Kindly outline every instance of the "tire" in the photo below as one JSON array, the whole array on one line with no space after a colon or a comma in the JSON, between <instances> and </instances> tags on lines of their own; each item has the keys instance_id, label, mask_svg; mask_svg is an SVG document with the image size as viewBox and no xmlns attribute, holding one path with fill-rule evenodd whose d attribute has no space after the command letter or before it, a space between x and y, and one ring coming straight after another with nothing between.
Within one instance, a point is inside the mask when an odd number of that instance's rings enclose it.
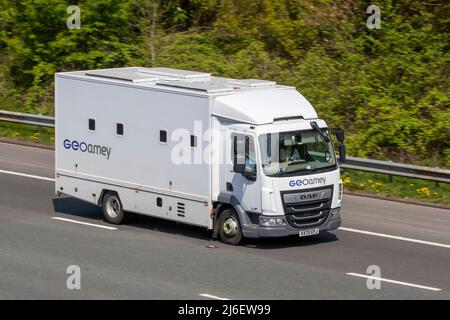
<instances>
[{"instance_id":1,"label":"tire","mask_svg":"<svg viewBox=\"0 0 450 320\"><path fill-rule=\"evenodd\" d=\"M221 214L218 221L219 225L219 235L222 242L232 245L236 245L240 243L243 237L240 224L238 215L235 210L231 209L225 209Z\"/></svg>"},{"instance_id":2,"label":"tire","mask_svg":"<svg viewBox=\"0 0 450 320\"><path fill-rule=\"evenodd\" d=\"M102 202L102 207L104 219L108 222L112 224L116 224L117 225L125 222L126 218L126 214L123 210L123 207L120 199L117 193L113 192L106 192L103 197Z\"/></svg>"}]
</instances>

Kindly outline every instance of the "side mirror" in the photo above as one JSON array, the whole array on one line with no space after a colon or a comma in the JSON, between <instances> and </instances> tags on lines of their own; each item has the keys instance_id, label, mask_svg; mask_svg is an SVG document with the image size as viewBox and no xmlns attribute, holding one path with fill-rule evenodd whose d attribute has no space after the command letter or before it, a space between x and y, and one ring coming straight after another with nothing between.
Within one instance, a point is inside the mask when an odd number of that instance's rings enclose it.
<instances>
[{"instance_id":1,"label":"side mirror","mask_svg":"<svg viewBox=\"0 0 450 320\"><path fill-rule=\"evenodd\" d=\"M336 128L336 132L335 132L337 140L339 141L339 147L338 145L339 151L339 162L341 162L341 163L346 161L346 151L344 143L345 138L345 134L343 129L339 128Z\"/></svg>"},{"instance_id":2,"label":"side mirror","mask_svg":"<svg viewBox=\"0 0 450 320\"><path fill-rule=\"evenodd\" d=\"M251 181L256 181L256 166L255 164L251 164L248 162L247 161L244 176L247 179Z\"/></svg>"},{"instance_id":3,"label":"side mirror","mask_svg":"<svg viewBox=\"0 0 450 320\"><path fill-rule=\"evenodd\" d=\"M346 160L346 154L345 145L342 143L340 143L339 146L339 162L345 162Z\"/></svg>"},{"instance_id":4,"label":"side mirror","mask_svg":"<svg viewBox=\"0 0 450 320\"><path fill-rule=\"evenodd\" d=\"M343 129L339 128L336 128L335 134L337 139L340 143L344 143L345 138L345 134Z\"/></svg>"}]
</instances>

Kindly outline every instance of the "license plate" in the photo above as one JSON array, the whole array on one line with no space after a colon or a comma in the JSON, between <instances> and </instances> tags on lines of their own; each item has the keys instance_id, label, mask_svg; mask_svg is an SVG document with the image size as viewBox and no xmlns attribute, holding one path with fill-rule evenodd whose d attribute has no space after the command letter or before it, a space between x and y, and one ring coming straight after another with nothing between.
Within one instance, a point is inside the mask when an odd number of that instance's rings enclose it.
<instances>
[{"instance_id":1,"label":"license plate","mask_svg":"<svg viewBox=\"0 0 450 320\"><path fill-rule=\"evenodd\" d=\"M303 230L299 231L299 236L302 237L315 235L319 234L319 228L317 228L313 229Z\"/></svg>"}]
</instances>

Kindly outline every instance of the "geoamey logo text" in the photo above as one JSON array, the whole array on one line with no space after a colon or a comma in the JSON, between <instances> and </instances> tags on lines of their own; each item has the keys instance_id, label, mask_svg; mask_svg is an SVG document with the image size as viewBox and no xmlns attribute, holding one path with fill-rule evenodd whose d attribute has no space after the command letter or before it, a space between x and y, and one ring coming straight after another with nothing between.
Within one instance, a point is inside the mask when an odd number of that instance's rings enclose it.
<instances>
[{"instance_id":1,"label":"geoamey logo text","mask_svg":"<svg viewBox=\"0 0 450 320\"><path fill-rule=\"evenodd\" d=\"M97 154L95 155L105 156L107 160L109 160L111 153L111 147L109 147L98 145L94 145L89 143L83 142L79 142L75 140L73 140L65 139L63 142L63 146L67 149L71 149L75 151L87 152L91 154Z\"/></svg>"},{"instance_id":2,"label":"geoamey logo text","mask_svg":"<svg viewBox=\"0 0 450 320\"><path fill-rule=\"evenodd\" d=\"M294 187L298 186L299 187L303 185L311 185L320 184L325 185L326 181L326 177L319 177L317 178L309 178L294 180L289 181L289 185L290 187Z\"/></svg>"}]
</instances>

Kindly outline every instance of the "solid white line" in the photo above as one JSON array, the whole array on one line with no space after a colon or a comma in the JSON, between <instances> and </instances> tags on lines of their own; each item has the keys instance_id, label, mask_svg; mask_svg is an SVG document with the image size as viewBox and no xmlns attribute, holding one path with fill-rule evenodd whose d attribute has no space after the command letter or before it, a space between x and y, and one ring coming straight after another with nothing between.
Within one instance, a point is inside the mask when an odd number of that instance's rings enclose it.
<instances>
[{"instance_id":1,"label":"solid white line","mask_svg":"<svg viewBox=\"0 0 450 320\"><path fill-rule=\"evenodd\" d=\"M407 286L423 289L434 291L440 291L443 289L431 287L420 285L404 282L393 280L377 277L365 275L364 274L352 273L345 273L348 275L365 278L378 280L381 281L397 284Z\"/></svg>"},{"instance_id":2,"label":"solid white line","mask_svg":"<svg viewBox=\"0 0 450 320\"><path fill-rule=\"evenodd\" d=\"M450 245L446 244L439 243L426 241L398 236L390 235L382 233L378 233L369 231L355 229L349 228L341 227L338 229L345 231L359 233L364 234L381 237L393 239L410 242L416 243L433 246L441 247L450 249Z\"/></svg>"},{"instance_id":3,"label":"solid white line","mask_svg":"<svg viewBox=\"0 0 450 320\"><path fill-rule=\"evenodd\" d=\"M58 217L51 217L51 219L58 220L75 223L78 224L84 225L101 228L109 230L117 230L117 228L108 226L101 225L89 223L79 221L75 220Z\"/></svg>"},{"instance_id":4,"label":"solid white line","mask_svg":"<svg viewBox=\"0 0 450 320\"><path fill-rule=\"evenodd\" d=\"M220 300L231 300L228 298L222 298L217 296L206 294L199 294L199 296L200 296L213 299Z\"/></svg>"},{"instance_id":5,"label":"solid white line","mask_svg":"<svg viewBox=\"0 0 450 320\"><path fill-rule=\"evenodd\" d=\"M56 180L53 178L51 178L39 176L22 173L10 171L2 170L0 170L0 173L8 174L13 175L25 177L37 179L48 181L50 181L54 182Z\"/></svg>"}]
</instances>

